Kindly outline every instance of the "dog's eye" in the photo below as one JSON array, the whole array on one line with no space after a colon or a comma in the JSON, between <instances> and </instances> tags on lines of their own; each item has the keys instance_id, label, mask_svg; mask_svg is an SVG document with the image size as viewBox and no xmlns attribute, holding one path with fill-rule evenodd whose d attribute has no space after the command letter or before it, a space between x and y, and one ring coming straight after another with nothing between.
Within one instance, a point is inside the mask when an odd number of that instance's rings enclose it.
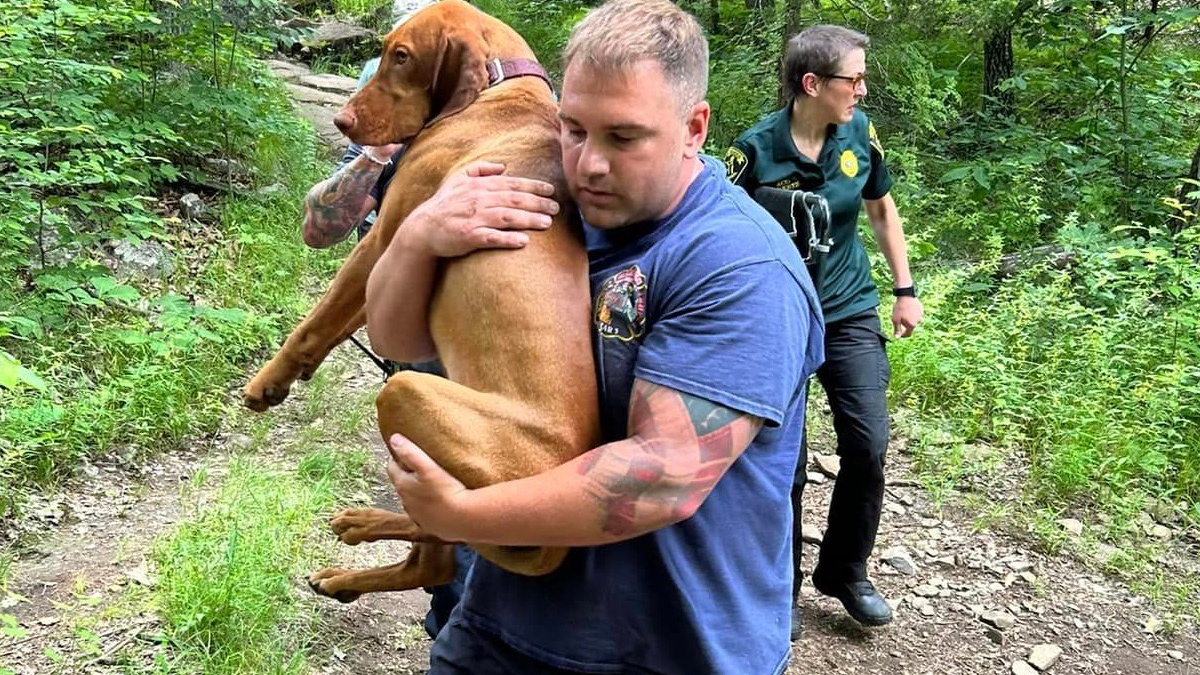
<instances>
[{"instance_id":1,"label":"dog's eye","mask_svg":"<svg viewBox=\"0 0 1200 675\"><path fill-rule=\"evenodd\" d=\"M397 66L405 63L408 60L409 56L408 52L406 50L397 48L392 55Z\"/></svg>"}]
</instances>

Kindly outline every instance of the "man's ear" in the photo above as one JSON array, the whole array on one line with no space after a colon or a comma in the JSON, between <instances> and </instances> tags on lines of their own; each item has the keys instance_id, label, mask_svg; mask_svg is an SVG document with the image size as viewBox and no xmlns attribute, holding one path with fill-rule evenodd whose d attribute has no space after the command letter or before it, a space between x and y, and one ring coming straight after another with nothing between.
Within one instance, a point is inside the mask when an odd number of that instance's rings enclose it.
<instances>
[{"instance_id":1,"label":"man's ear","mask_svg":"<svg viewBox=\"0 0 1200 675\"><path fill-rule=\"evenodd\" d=\"M684 157L690 159L695 157L700 151L706 139L711 115L711 107L707 101L701 101L693 106L685 119L686 136L684 146Z\"/></svg>"},{"instance_id":2,"label":"man's ear","mask_svg":"<svg viewBox=\"0 0 1200 675\"><path fill-rule=\"evenodd\" d=\"M485 57L482 48L470 34L463 31L449 30L444 37L444 41L433 75L431 90L431 119L427 124L432 124L461 111L471 104L487 86L488 80Z\"/></svg>"}]
</instances>

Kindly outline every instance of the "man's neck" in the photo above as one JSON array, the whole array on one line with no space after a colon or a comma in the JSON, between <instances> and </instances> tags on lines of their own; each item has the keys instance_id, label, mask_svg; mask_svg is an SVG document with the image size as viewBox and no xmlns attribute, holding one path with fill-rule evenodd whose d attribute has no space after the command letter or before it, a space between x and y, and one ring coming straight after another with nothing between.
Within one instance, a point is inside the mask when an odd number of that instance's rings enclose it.
<instances>
[{"instance_id":1,"label":"man's neck","mask_svg":"<svg viewBox=\"0 0 1200 675\"><path fill-rule=\"evenodd\" d=\"M660 219L668 216L673 213L678 207L684 196L702 171L704 167L703 161L697 156L685 161L681 171L681 178L677 193L672 201L660 217Z\"/></svg>"}]
</instances>

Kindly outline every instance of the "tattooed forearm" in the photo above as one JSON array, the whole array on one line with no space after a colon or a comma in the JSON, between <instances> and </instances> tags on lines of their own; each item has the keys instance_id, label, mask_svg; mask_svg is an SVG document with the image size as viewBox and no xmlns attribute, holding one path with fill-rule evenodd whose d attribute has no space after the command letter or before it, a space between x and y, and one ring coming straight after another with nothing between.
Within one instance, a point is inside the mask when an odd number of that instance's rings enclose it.
<instances>
[{"instance_id":1,"label":"tattooed forearm","mask_svg":"<svg viewBox=\"0 0 1200 675\"><path fill-rule=\"evenodd\" d=\"M357 224L362 215L364 204L371 200L369 191L379 177L382 167L361 155L330 178L316 185L305 198L304 240L311 246L319 248L327 247L344 240Z\"/></svg>"},{"instance_id":2,"label":"tattooed forearm","mask_svg":"<svg viewBox=\"0 0 1200 675\"><path fill-rule=\"evenodd\" d=\"M690 395L638 381L630 403L630 438L598 448L587 455L580 467L588 494L598 501L602 512L604 531L620 538L632 537L685 519L694 513L761 427L761 420Z\"/></svg>"}]
</instances>

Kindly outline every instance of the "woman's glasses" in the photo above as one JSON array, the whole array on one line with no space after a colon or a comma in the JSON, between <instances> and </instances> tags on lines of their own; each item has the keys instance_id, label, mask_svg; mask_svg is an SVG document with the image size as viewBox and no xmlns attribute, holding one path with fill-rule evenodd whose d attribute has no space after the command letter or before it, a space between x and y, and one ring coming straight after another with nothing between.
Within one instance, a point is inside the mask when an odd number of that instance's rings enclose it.
<instances>
[{"instance_id":1,"label":"woman's glasses","mask_svg":"<svg viewBox=\"0 0 1200 675\"><path fill-rule=\"evenodd\" d=\"M844 75L827 75L826 77L833 79L843 80L851 83L853 88L857 89L860 84L864 84L867 79L867 73L860 73L852 76Z\"/></svg>"}]
</instances>

